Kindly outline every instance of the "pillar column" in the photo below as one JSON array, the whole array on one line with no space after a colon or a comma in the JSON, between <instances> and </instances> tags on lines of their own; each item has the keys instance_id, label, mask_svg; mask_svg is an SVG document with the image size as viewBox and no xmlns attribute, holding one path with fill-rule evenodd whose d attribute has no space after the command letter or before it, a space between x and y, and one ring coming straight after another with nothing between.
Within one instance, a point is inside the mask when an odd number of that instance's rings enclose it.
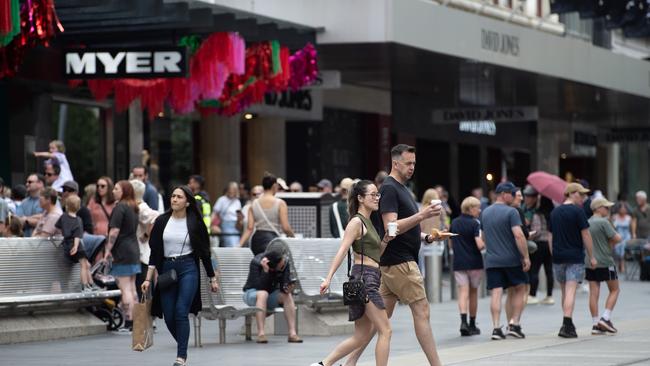
<instances>
[{"instance_id":1,"label":"pillar column","mask_svg":"<svg viewBox=\"0 0 650 366\"><path fill-rule=\"evenodd\" d=\"M614 143L607 146L606 150L607 152L607 162L606 174L607 198L611 201L617 200L617 195L620 191L620 147L619 143Z\"/></svg>"},{"instance_id":2,"label":"pillar column","mask_svg":"<svg viewBox=\"0 0 650 366\"><path fill-rule=\"evenodd\" d=\"M265 172L269 172L279 177L286 178L286 122L284 118L266 117L262 117L247 121L247 147L246 145L247 157L248 175L251 185L261 184L261 180Z\"/></svg>"},{"instance_id":3,"label":"pillar column","mask_svg":"<svg viewBox=\"0 0 650 366\"><path fill-rule=\"evenodd\" d=\"M141 104L140 99L136 99L129 105L128 112L128 122L129 154L128 152L129 160L129 172L133 166L142 165L142 154L144 143L143 138L143 113L141 109Z\"/></svg>"},{"instance_id":4,"label":"pillar column","mask_svg":"<svg viewBox=\"0 0 650 366\"><path fill-rule=\"evenodd\" d=\"M458 154L458 144L454 142L451 142L450 145L449 155L450 159L449 172L449 185L450 195L456 199L456 201L460 203L462 199L459 195L459 177Z\"/></svg>"},{"instance_id":5,"label":"pillar column","mask_svg":"<svg viewBox=\"0 0 650 366\"><path fill-rule=\"evenodd\" d=\"M562 123L557 121L546 119L540 119L537 123L537 144L536 165L537 169L553 174L559 175L560 173L559 161L561 153L561 141L563 141L566 134L562 132Z\"/></svg>"},{"instance_id":6,"label":"pillar column","mask_svg":"<svg viewBox=\"0 0 650 366\"><path fill-rule=\"evenodd\" d=\"M200 154L200 170L206 181L205 189L209 194L214 203L218 197L222 195L223 190L229 181L239 181L241 176L240 166L241 164L240 141L240 116L226 117L215 115L203 117L200 126L201 151Z\"/></svg>"}]
</instances>

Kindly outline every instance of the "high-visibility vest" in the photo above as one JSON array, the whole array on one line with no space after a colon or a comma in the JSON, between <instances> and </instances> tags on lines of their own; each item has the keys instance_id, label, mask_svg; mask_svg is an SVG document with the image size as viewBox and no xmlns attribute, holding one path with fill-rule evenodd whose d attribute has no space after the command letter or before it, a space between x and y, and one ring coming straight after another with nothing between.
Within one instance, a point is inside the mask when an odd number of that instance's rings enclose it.
<instances>
[{"instance_id":1,"label":"high-visibility vest","mask_svg":"<svg viewBox=\"0 0 650 366\"><path fill-rule=\"evenodd\" d=\"M202 196L198 194L194 197L197 203L199 210L201 213L203 220L203 221L207 228L208 232L209 233L210 233L211 221L211 208L210 203L205 200Z\"/></svg>"}]
</instances>

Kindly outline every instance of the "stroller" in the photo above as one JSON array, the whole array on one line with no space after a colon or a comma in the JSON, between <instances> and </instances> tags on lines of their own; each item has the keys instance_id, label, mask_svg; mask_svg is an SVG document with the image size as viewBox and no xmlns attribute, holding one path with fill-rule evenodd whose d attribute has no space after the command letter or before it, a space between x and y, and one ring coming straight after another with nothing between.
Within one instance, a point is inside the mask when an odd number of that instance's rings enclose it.
<instances>
[{"instance_id":1,"label":"stroller","mask_svg":"<svg viewBox=\"0 0 650 366\"><path fill-rule=\"evenodd\" d=\"M103 304L89 307L88 310L107 324L107 329L110 331L114 331L120 328L124 322L124 315L121 309L117 305L120 300L120 296L104 299ZM110 269L110 263L103 261L99 261L91 267L90 271L95 284L100 287L110 290L118 289L117 283L115 279L112 275L108 274Z\"/></svg>"}]
</instances>

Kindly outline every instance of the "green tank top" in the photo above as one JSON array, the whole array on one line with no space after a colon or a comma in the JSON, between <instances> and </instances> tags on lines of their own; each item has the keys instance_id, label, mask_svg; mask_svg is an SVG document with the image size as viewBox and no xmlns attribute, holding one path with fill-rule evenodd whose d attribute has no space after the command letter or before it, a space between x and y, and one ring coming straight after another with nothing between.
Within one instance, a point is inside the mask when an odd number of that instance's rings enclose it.
<instances>
[{"instance_id":1,"label":"green tank top","mask_svg":"<svg viewBox=\"0 0 650 366\"><path fill-rule=\"evenodd\" d=\"M378 263L380 262L381 246L381 240L371 221L360 214L357 214L353 217L358 217L363 223L365 227L364 231L365 233L360 239L353 241L352 248L355 253L361 254L362 249L360 248L363 242L363 254Z\"/></svg>"}]
</instances>

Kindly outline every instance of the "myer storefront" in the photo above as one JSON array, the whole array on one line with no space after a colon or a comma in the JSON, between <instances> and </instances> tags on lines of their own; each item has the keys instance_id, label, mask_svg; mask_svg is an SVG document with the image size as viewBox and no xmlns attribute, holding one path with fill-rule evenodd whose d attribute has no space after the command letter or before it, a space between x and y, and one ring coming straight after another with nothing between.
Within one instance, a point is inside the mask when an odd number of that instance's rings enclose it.
<instances>
[{"instance_id":1,"label":"myer storefront","mask_svg":"<svg viewBox=\"0 0 650 366\"><path fill-rule=\"evenodd\" d=\"M157 0L146 4L120 2L98 5L75 2L61 2L57 12L64 31L57 34L48 48L28 49L16 75L0 80L0 113L3 117L1 142L5 156L0 167L0 174L9 185L24 182L26 173L42 170L42 161L34 158L31 152L47 150L49 140L60 139L66 143L67 153L75 178L81 186L94 182L101 174L120 179L128 177L130 167L145 163L150 167L152 181L163 189L186 180L190 173L205 174L213 197L220 194L226 181L241 179L242 152L246 145L241 145L240 120L244 110L237 105L224 105L235 98L218 100L221 91L234 91L225 78L237 71L246 73L244 57L251 46L259 46L256 55L269 51L265 74L277 90L285 90L290 80L269 79L280 75L277 62L303 62L302 71L311 73L309 61L316 56L308 44L315 44L316 30L198 1L167 2ZM203 91L218 104L219 113L198 113L196 96L185 87L194 56L208 52L199 48L212 37L216 37L210 48L219 59L221 69L205 67ZM267 133L266 126L248 126L248 136ZM266 140L255 145L259 149L267 149L274 144ZM312 101L317 111L318 95ZM238 60L233 55L240 51Z\"/></svg>"}]
</instances>

